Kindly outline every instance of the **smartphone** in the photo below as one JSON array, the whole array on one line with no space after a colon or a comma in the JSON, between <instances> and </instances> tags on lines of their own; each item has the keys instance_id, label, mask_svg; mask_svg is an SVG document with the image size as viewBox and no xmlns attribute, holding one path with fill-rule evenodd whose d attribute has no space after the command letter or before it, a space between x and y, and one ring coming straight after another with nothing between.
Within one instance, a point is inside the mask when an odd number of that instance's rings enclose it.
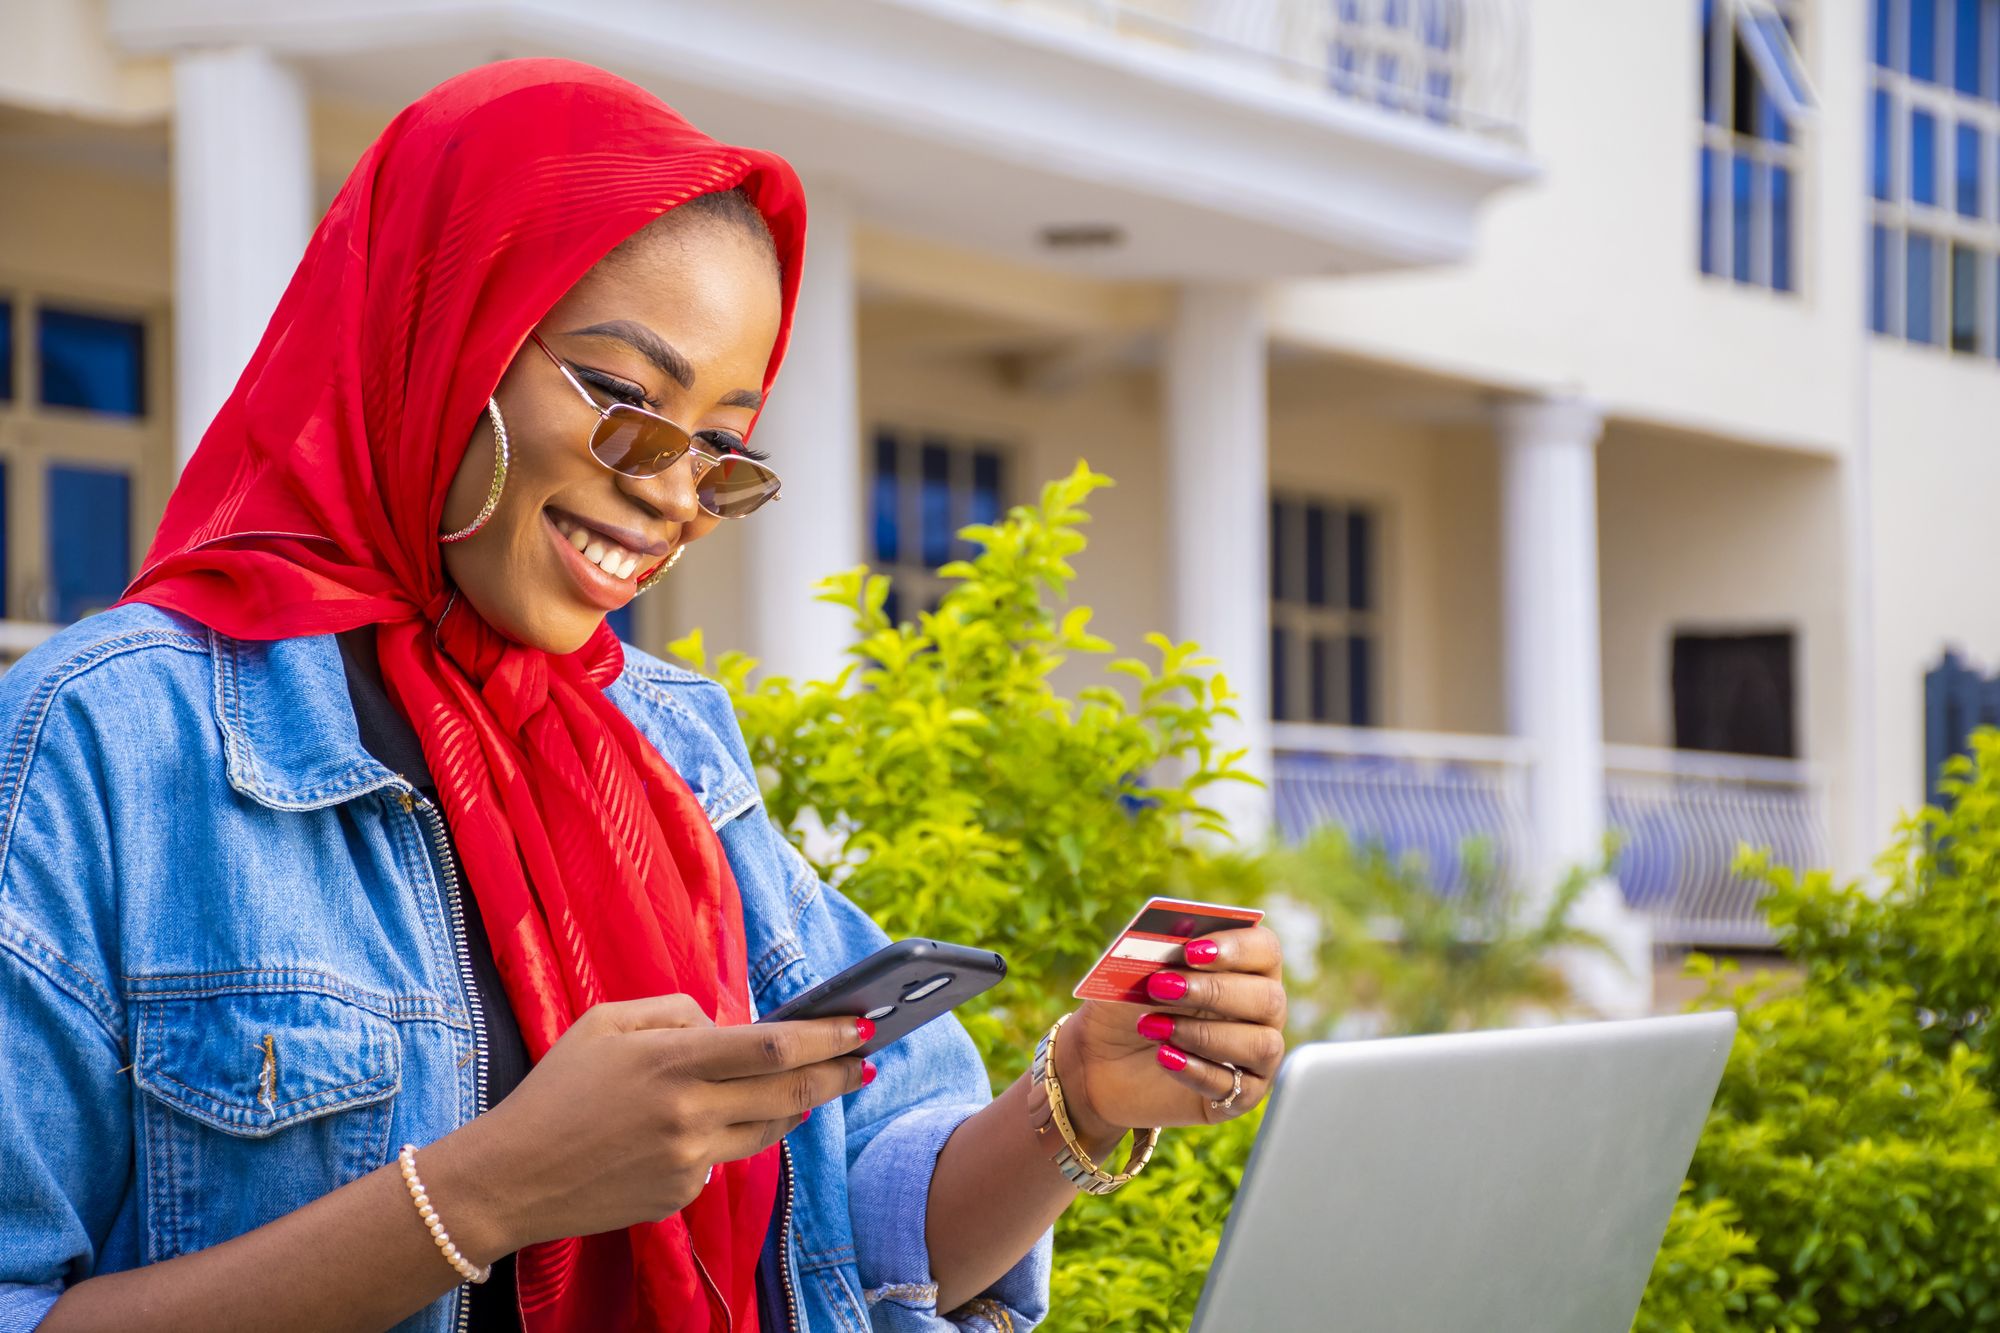
<instances>
[{"instance_id":1,"label":"smartphone","mask_svg":"<svg viewBox=\"0 0 2000 1333\"><path fill-rule=\"evenodd\" d=\"M894 942L756 1020L766 1022L848 1016L868 1018L877 1025L874 1035L856 1053L868 1056L1003 980L1007 965L1002 954L920 938Z\"/></svg>"}]
</instances>

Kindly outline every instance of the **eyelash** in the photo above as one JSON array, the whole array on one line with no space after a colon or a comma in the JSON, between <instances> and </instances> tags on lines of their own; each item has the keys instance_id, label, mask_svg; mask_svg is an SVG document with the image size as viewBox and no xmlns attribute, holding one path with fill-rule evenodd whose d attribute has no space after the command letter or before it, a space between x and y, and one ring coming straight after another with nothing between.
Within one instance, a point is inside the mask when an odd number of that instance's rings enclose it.
<instances>
[{"instance_id":1,"label":"eyelash","mask_svg":"<svg viewBox=\"0 0 2000 1333\"><path fill-rule=\"evenodd\" d=\"M578 377L613 399L637 407L651 408L655 405L639 388L602 372L576 367ZM734 453L758 462L769 460L768 452L753 449L739 437L727 432L710 431L696 433L695 438L719 450Z\"/></svg>"}]
</instances>

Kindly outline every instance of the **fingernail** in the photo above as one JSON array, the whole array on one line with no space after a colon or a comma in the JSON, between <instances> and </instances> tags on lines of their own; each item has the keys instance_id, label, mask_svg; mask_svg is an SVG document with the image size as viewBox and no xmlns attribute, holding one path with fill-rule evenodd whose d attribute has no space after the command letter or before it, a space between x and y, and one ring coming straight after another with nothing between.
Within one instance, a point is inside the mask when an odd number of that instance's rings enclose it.
<instances>
[{"instance_id":1,"label":"fingernail","mask_svg":"<svg viewBox=\"0 0 2000 1333\"><path fill-rule=\"evenodd\" d=\"M1219 944L1215 940L1197 939L1188 942L1184 947L1185 958L1190 964L1201 965L1213 963L1219 955Z\"/></svg>"},{"instance_id":2,"label":"fingernail","mask_svg":"<svg viewBox=\"0 0 2000 1333\"><path fill-rule=\"evenodd\" d=\"M1174 1021L1170 1016L1156 1013L1149 1013L1142 1016L1136 1024L1139 1035L1149 1040L1162 1041L1172 1038L1174 1027Z\"/></svg>"},{"instance_id":3,"label":"fingernail","mask_svg":"<svg viewBox=\"0 0 2000 1333\"><path fill-rule=\"evenodd\" d=\"M812 1108L806 1108L802 1115L802 1123L805 1121L809 1121L812 1115Z\"/></svg>"},{"instance_id":4,"label":"fingernail","mask_svg":"<svg viewBox=\"0 0 2000 1333\"><path fill-rule=\"evenodd\" d=\"M1162 1066L1172 1071L1179 1071L1185 1068L1187 1061L1186 1055L1170 1045L1163 1045L1158 1048L1156 1053L1158 1061Z\"/></svg>"},{"instance_id":5,"label":"fingernail","mask_svg":"<svg viewBox=\"0 0 2000 1333\"><path fill-rule=\"evenodd\" d=\"M1185 996L1189 988L1187 979L1173 972L1158 972L1149 977L1146 983L1146 988L1150 996L1157 1000L1168 1001L1180 999Z\"/></svg>"},{"instance_id":6,"label":"fingernail","mask_svg":"<svg viewBox=\"0 0 2000 1333\"><path fill-rule=\"evenodd\" d=\"M858 1042L864 1044L871 1039L877 1029L875 1023L868 1018L860 1017L855 1020Z\"/></svg>"},{"instance_id":7,"label":"fingernail","mask_svg":"<svg viewBox=\"0 0 2000 1333\"><path fill-rule=\"evenodd\" d=\"M866 1086L872 1083L876 1077L877 1069L873 1062L864 1060L862 1067L862 1085Z\"/></svg>"}]
</instances>

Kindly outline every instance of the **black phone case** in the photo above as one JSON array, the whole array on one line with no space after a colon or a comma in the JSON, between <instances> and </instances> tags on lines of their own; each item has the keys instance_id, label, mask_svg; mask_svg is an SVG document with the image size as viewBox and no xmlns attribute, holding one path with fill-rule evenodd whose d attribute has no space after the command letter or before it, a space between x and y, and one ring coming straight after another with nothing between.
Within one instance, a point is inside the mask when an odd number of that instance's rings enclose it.
<instances>
[{"instance_id":1,"label":"black phone case","mask_svg":"<svg viewBox=\"0 0 2000 1333\"><path fill-rule=\"evenodd\" d=\"M877 1024L873 1037L859 1049L858 1054L869 1055L998 983L1006 975L1006 960L998 953L924 939L896 941L761 1017L758 1022L865 1015ZM946 977L950 980L913 1000L905 997L930 983Z\"/></svg>"}]
</instances>

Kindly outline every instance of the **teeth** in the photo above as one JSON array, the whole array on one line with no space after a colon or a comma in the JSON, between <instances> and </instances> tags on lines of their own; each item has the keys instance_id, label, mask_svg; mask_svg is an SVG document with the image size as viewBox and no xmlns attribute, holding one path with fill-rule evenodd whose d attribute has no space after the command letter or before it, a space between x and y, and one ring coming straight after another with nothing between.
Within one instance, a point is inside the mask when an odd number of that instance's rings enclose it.
<instances>
[{"instance_id":1,"label":"teeth","mask_svg":"<svg viewBox=\"0 0 2000 1333\"><path fill-rule=\"evenodd\" d=\"M554 518L557 529L582 556L616 578L630 578L642 559L639 555L596 532L566 518Z\"/></svg>"}]
</instances>

